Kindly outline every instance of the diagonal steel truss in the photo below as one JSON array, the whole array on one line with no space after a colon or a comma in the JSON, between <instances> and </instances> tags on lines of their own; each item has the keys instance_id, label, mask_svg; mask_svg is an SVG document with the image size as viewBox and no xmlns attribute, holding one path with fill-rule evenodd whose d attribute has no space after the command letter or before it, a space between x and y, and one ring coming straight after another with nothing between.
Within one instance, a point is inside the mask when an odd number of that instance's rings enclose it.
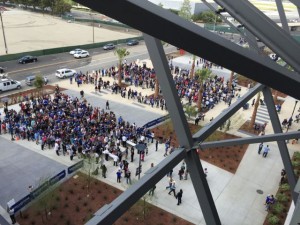
<instances>
[{"instance_id":1,"label":"diagonal steel truss","mask_svg":"<svg viewBox=\"0 0 300 225\"><path fill-rule=\"evenodd\" d=\"M257 93L263 91L266 103L274 129L276 134L254 139L230 140L234 144L239 144L259 142L265 140L278 142L279 149L291 188L294 189L296 181L288 151L284 138L298 136L299 132L283 135L269 86L299 99L300 93L298 89L300 82L300 76L283 68L251 51L244 49L221 38L145 0L76 0L77 2L97 11L105 14L145 33L144 38L164 95L177 134L181 147L155 167L146 172L140 181L131 187L110 204L97 211L95 216L86 224L90 225L99 224L112 224L151 188L172 168L185 158L197 196L206 224L214 225L221 224L210 190L206 181L198 155L194 149L198 146L205 145L204 140ZM209 124L194 135L193 138L188 128L187 123L169 71L167 61L161 44L159 38L194 54L207 59L227 68L242 74L263 84L259 84L253 88L245 95L232 105ZM254 7L244 0L237 1L223 0L215 0L221 5L232 15L248 28L252 33L263 41L297 71L300 71L300 46L292 39L288 33L275 26ZM294 193L292 200L296 201L298 194ZM282 85L283 80L285 85Z\"/></svg>"}]
</instances>

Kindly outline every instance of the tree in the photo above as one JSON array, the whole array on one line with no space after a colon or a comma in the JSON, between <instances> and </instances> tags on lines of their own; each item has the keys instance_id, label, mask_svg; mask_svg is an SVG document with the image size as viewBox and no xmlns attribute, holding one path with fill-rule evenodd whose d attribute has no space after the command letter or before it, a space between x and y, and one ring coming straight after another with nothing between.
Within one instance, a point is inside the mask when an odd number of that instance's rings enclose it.
<instances>
[{"instance_id":1,"label":"tree","mask_svg":"<svg viewBox=\"0 0 300 225\"><path fill-rule=\"evenodd\" d=\"M60 15L65 13L66 12L70 12L70 11L72 7L72 5L68 3L63 0L55 0L55 1L52 8L52 13L55 14Z\"/></svg>"},{"instance_id":2,"label":"tree","mask_svg":"<svg viewBox=\"0 0 300 225\"><path fill-rule=\"evenodd\" d=\"M190 79L193 79L194 75L195 64L196 56L194 55L193 54L192 65L190 73Z\"/></svg>"},{"instance_id":3,"label":"tree","mask_svg":"<svg viewBox=\"0 0 300 225\"><path fill-rule=\"evenodd\" d=\"M158 97L159 93L159 84L157 76L155 76L155 87L154 98Z\"/></svg>"},{"instance_id":4,"label":"tree","mask_svg":"<svg viewBox=\"0 0 300 225\"><path fill-rule=\"evenodd\" d=\"M195 116L197 115L197 111L196 106L193 106L188 104L183 108L185 108L185 112L187 115L189 120L190 118L191 120L191 116Z\"/></svg>"},{"instance_id":5,"label":"tree","mask_svg":"<svg viewBox=\"0 0 300 225\"><path fill-rule=\"evenodd\" d=\"M251 118L249 125L250 130L252 128L253 128L256 118L258 108L260 100L260 91L257 95L256 101L254 105L254 107Z\"/></svg>"},{"instance_id":6,"label":"tree","mask_svg":"<svg viewBox=\"0 0 300 225\"><path fill-rule=\"evenodd\" d=\"M178 14L179 16L187 20L191 20L192 15L191 11L192 7L191 8L190 0L184 0Z\"/></svg>"},{"instance_id":7,"label":"tree","mask_svg":"<svg viewBox=\"0 0 300 225\"><path fill-rule=\"evenodd\" d=\"M43 91L44 79L41 75L37 75L33 83L33 85L37 88L39 93L40 93L41 90L43 94Z\"/></svg>"},{"instance_id":8,"label":"tree","mask_svg":"<svg viewBox=\"0 0 300 225\"><path fill-rule=\"evenodd\" d=\"M232 70L231 73L228 85L228 92L230 93L232 89L232 85L234 73Z\"/></svg>"},{"instance_id":9,"label":"tree","mask_svg":"<svg viewBox=\"0 0 300 225\"><path fill-rule=\"evenodd\" d=\"M162 8L163 8L163 4L161 2L157 5L160 6Z\"/></svg>"},{"instance_id":10,"label":"tree","mask_svg":"<svg viewBox=\"0 0 300 225\"><path fill-rule=\"evenodd\" d=\"M198 14L196 14L192 16L193 21L200 21L204 23L215 23L215 22L217 23L222 22L221 18L214 13L213 11L209 10L210 11L205 11Z\"/></svg>"},{"instance_id":11,"label":"tree","mask_svg":"<svg viewBox=\"0 0 300 225\"><path fill-rule=\"evenodd\" d=\"M198 81L200 87L198 93L198 104L197 102L198 107L198 111L201 112L202 104L202 99L204 88L204 82L210 77L212 73L211 70L207 69L198 69L195 73L195 77Z\"/></svg>"},{"instance_id":12,"label":"tree","mask_svg":"<svg viewBox=\"0 0 300 225\"><path fill-rule=\"evenodd\" d=\"M130 52L125 48L117 48L114 52L114 53L118 58L118 85L121 86L122 78L122 63L124 58L130 54Z\"/></svg>"}]
</instances>

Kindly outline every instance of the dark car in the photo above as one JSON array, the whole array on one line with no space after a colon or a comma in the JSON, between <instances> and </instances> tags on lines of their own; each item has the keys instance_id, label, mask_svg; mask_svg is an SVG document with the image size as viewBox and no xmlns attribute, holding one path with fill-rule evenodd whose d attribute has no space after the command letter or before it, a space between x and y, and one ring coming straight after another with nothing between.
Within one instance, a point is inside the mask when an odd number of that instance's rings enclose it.
<instances>
[{"instance_id":1,"label":"dark car","mask_svg":"<svg viewBox=\"0 0 300 225\"><path fill-rule=\"evenodd\" d=\"M23 56L22 58L18 60L18 63L23 64L34 62L38 61L37 60L37 57L33 56L32 56L26 55L28 56Z\"/></svg>"},{"instance_id":2,"label":"dark car","mask_svg":"<svg viewBox=\"0 0 300 225\"><path fill-rule=\"evenodd\" d=\"M132 46L137 45L139 44L138 40L134 39L133 40L129 40L127 43L128 46Z\"/></svg>"},{"instance_id":3,"label":"dark car","mask_svg":"<svg viewBox=\"0 0 300 225\"><path fill-rule=\"evenodd\" d=\"M0 74L3 74L4 72L4 68L0 67Z\"/></svg>"},{"instance_id":4,"label":"dark car","mask_svg":"<svg viewBox=\"0 0 300 225\"><path fill-rule=\"evenodd\" d=\"M103 46L104 51L105 50L111 50L115 48L115 45L112 43L110 43Z\"/></svg>"},{"instance_id":5,"label":"dark car","mask_svg":"<svg viewBox=\"0 0 300 225\"><path fill-rule=\"evenodd\" d=\"M36 76L35 75L31 75L31 76L26 77L25 82L28 86L32 86L33 85L36 78ZM45 76L42 77L45 85L48 83L48 78Z\"/></svg>"}]
</instances>

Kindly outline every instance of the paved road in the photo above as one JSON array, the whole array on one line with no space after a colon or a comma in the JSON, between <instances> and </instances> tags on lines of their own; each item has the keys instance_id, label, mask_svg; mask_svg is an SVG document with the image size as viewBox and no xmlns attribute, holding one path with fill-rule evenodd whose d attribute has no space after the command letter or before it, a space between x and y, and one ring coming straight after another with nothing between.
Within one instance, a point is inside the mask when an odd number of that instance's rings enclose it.
<instances>
[{"instance_id":1,"label":"paved road","mask_svg":"<svg viewBox=\"0 0 300 225\"><path fill-rule=\"evenodd\" d=\"M57 79L54 74L57 69L65 68L69 68L84 72L90 71L102 68L108 68L114 65L115 67L117 64L117 57L113 53L113 51L105 51L98 48L90 50L90 57L83 59L75 59L68 53L64 53L52 55L44 56L38 58L38 62L34 63L26 64L19 64L15 61L9 61L4 63L0 63L0 67L5 67L8 73L10 78L21 81L24 90L28 89L28 87L24 81L26 77L32 74L41 74L48 77L50 83L57 81ZM144 43L145 42L140 42L139 46L127 47L130 55L126 58L128 62L134 61L138 59L141 60L148 59L149 57L148 52ZM176 48L172 46L165 47L166 54L168 53L176 51ZM0 97L10 94L18 92L17 90L12 90L0 94Z\"/></svg>"}]
</instances>

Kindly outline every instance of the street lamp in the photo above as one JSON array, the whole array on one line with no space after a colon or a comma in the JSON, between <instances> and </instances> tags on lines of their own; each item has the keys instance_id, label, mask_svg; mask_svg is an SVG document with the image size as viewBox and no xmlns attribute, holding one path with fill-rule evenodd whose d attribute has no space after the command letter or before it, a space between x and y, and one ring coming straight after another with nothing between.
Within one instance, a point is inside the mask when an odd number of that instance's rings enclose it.
<instances>
[{"instance_id":1,"label":"street lamp","mask_svg":"<svg viewBox=\"0 0 300 225\"><path fill-rule=\"evenodd\" d=\"M140 175L142 170L141 167L142 167L141 164L141 156L144 151L145 151L146 147L147 146L143 143L139 143L141 144L138 144L134 147L138 150L139 158L139 165L137 169L136 170L136 177L138 174L138 180L140 179Z\"/></svg>"},{"instance_id":2,"label":"street lamp","mask_svg":"<svg viewBox=\"0 0 300 225\"><path fill-rule=\"evenodd\" d=\"M296 106L298 102L299 101L295 100L295 104L292 112L291 119L293 118L294 113ZM289 127L289 123L287 127L286 134L288 132L290 125ZM287 140L287 143L289 143L289 140ZM292 121L291 122L292 124Z\"/></svg>"},{"instance_id":3,"label":"street lamp","mask_svg":"<svg viewBox=\"0 0 300 225\"><path fill-rule=\"evenodd\" d=\"M5 11L1 10L0 11L0 15L2 30L4 42L6 55L7 53L8 55L8 50L6 40L4 28L2 16L2 13Z\"/></svg>"},{"instance_id":4,"label":"street lamp","mask_svg":"<svg viewBox=\"0 0 300 225\"><path fill-rule=\"evenodd\" d=\"M92 15L92 13L90 13L90 16L92 20L92 32L93 44L94 42L94 19Z\"/></svg>"}]
</instances>

